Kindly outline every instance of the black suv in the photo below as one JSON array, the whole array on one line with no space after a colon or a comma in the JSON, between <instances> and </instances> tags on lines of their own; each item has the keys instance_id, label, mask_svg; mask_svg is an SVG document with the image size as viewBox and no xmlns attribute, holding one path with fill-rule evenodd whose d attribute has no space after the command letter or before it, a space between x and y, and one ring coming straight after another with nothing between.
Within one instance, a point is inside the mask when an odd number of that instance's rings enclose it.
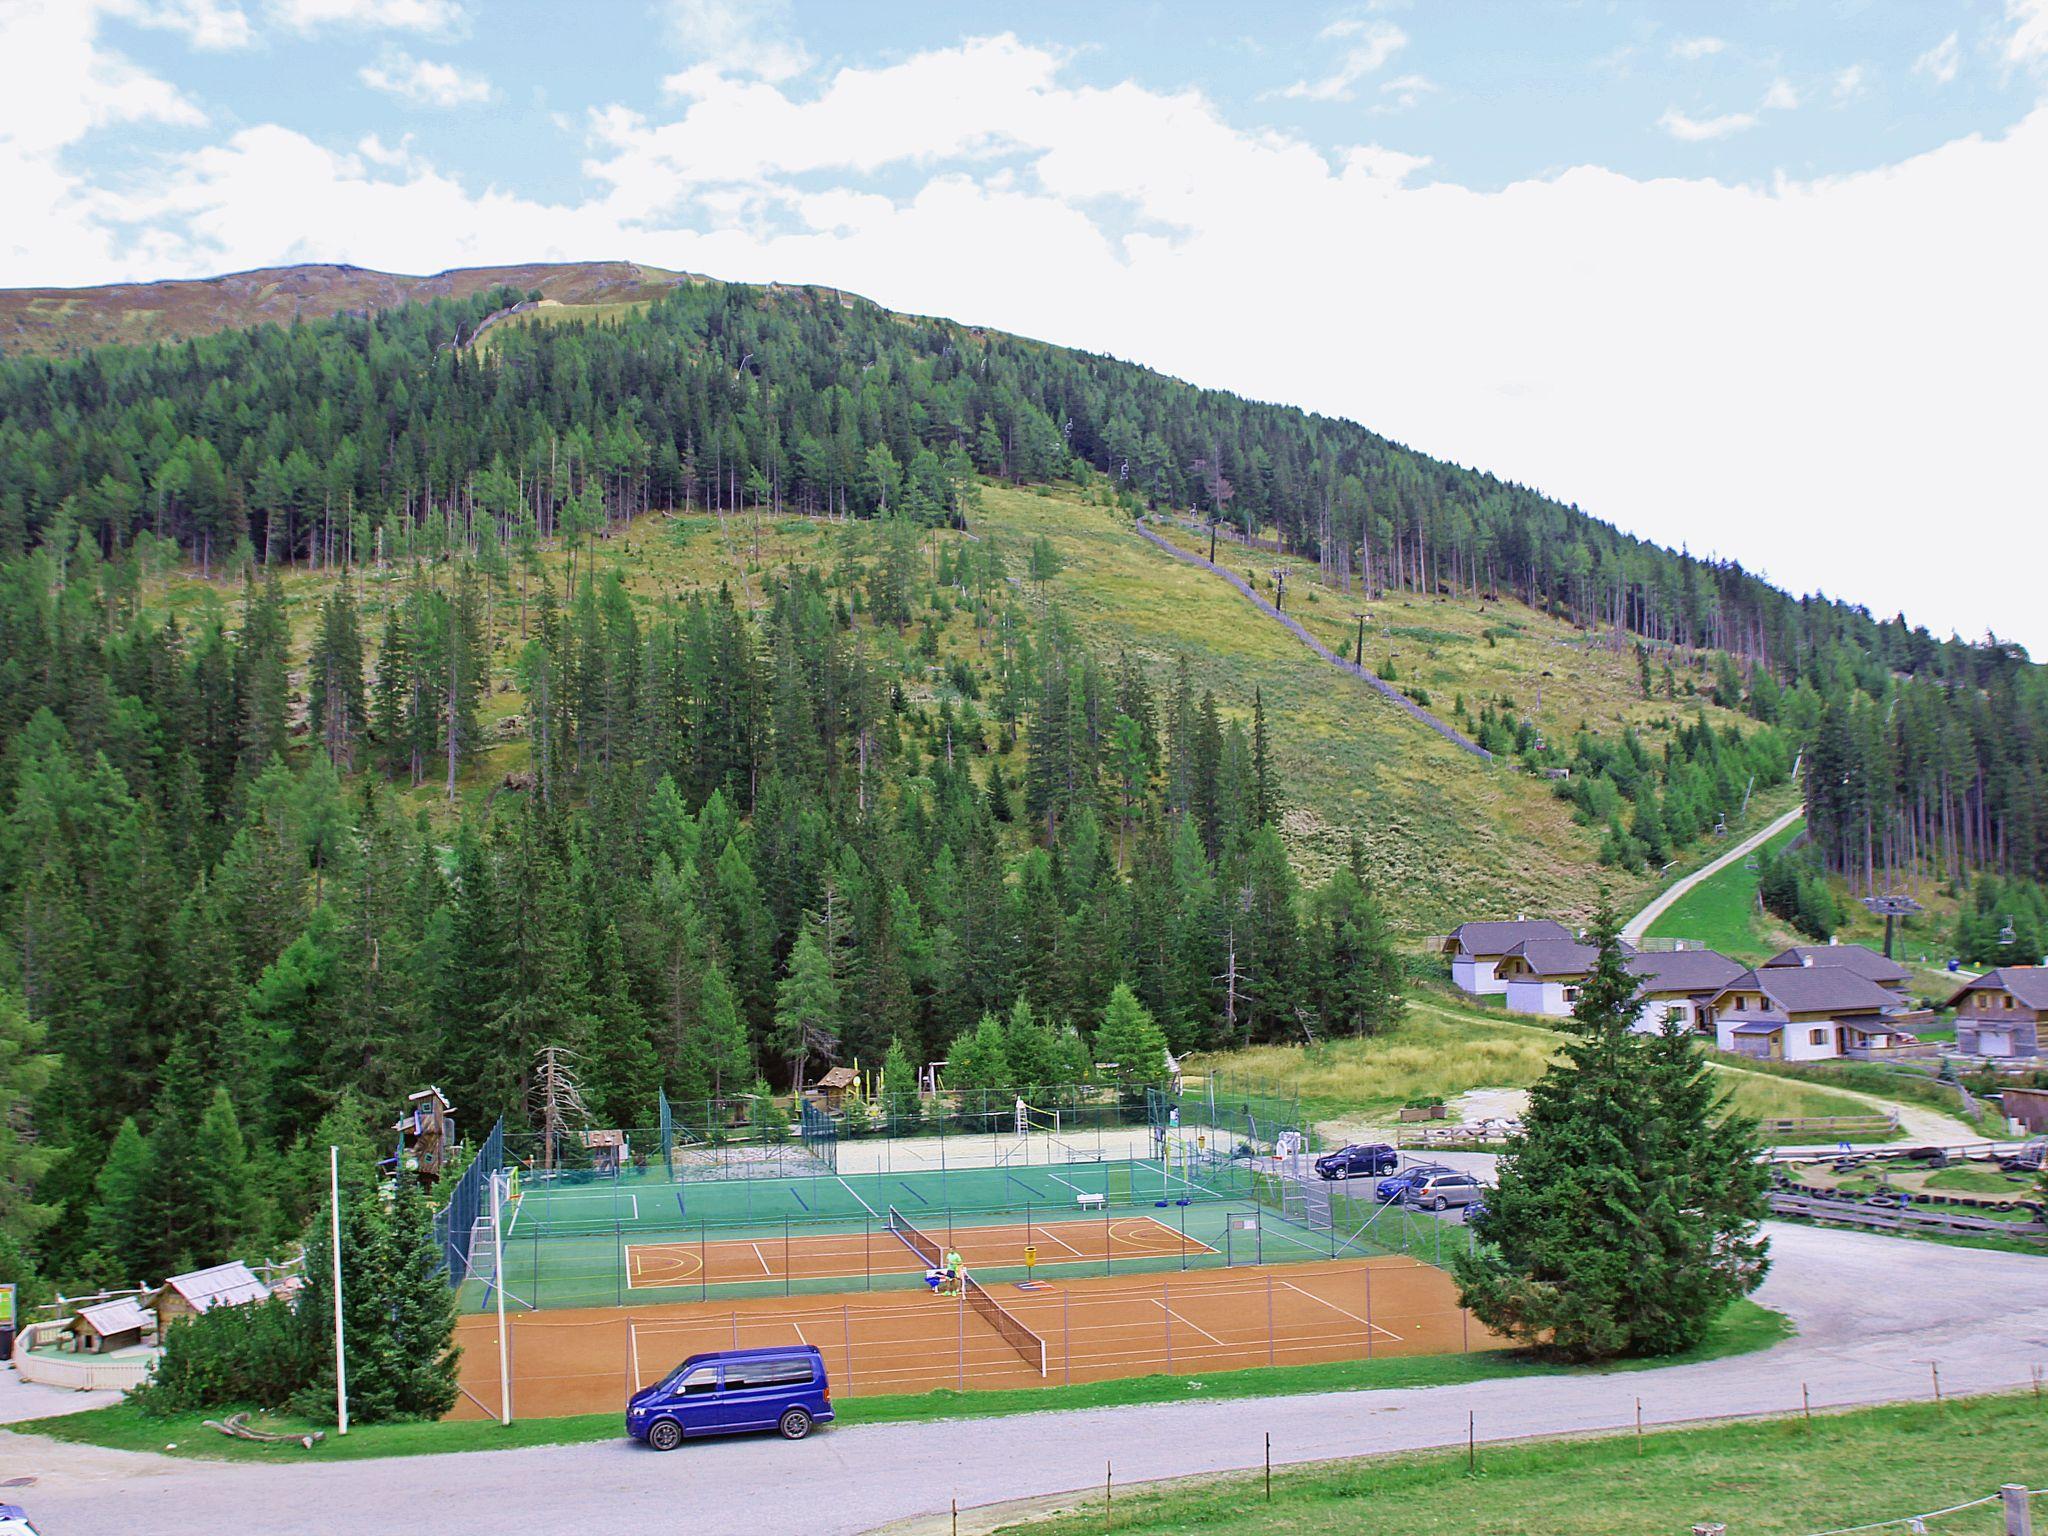
<instances>
[{"instance_id":1,"label":"black suv","mask_svg":"<svg viewBox=\"0 0 2048 1536\"><path fill-rule=\"evenodd\" d=\"M1346 1179L1355 1176L1375 1177L1393 1172L1398 1165L1399 1158L1395 1148L1386 1144L1354 1144L1319 1158L1315 1164L1316 1172L1325 1180Z\"/></svg>"}]
</instances>

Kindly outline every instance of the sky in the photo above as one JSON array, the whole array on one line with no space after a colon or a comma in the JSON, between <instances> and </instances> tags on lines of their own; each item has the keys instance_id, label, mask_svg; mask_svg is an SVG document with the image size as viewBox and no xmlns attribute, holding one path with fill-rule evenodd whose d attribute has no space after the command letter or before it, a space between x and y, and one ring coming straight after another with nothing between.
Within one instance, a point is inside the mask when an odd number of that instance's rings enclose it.
<instances>
[{"instance_id":1,"label":"sky","mask_svg":"<svg viewBox=\"0 0 2048 1536\"><path fill-rule=\"evenodd\" d=\"M628 259L730 279L838 285L900 310L947 316L1135 360L1198 383L1350 418L1418 449L1528 484L1640 535L1972 639L1994 632L2048 658L2048 498L2039 464L2048 411L2048 0L1729 0L1701 5L1545 0L1322 4L779 0L0 0L0 285L90 285L326 260L406 272L540 260Z\"/></svg>"}]
</instances>

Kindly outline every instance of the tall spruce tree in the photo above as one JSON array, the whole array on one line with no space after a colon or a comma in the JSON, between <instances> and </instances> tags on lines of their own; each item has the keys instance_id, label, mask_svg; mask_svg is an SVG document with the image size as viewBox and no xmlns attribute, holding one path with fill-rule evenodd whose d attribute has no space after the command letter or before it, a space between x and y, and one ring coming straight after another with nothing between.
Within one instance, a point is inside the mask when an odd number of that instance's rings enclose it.
<instances>
[{"instance_id":1,"label":"tall spruce tree","mask_svg":"<svg viewBox=\"0 0 2048 1536\"><path fill-rule=\"evenodd\" d=\"M1672 1353L1695 1345L1729 1302L1756 1288L1767 1269L1766 1243L1758 1232L1768 1177L1758 1159L1753 1126L1731 1115L1693 1041L1673 1028L1660 1036L1637 1032L1638 988L1618 941L1616 916L1604 904L1594 924L1598 957L1574 1011L1574 1035L1557 1062L1532 1090L1524 1128L1503 1158L1476 1245L1453 1261L1463 1304L1492 1329L1558 1358L1577 1361Z\"/></svg>"}]
</instances>

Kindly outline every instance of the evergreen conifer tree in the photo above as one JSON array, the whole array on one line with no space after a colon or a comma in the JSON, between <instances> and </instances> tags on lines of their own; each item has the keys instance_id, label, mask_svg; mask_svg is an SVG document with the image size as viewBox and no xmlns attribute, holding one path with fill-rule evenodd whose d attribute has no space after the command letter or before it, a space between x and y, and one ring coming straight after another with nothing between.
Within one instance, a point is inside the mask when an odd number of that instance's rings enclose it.
<instances>
[{"instance_id":1,"label":"evergreen conifer tree","mask_svg":"<svg viewBox=\"0 0 2048 1536\"><path fill-rule=\"evenodd\" d=\"M1492 1329L1562 1359L1582 1361L1679 1351L1696 1343L1728 1303L1756 1288L1767 1266L1765 1241L1758 1236L1766 1176L1756 1157L1753 1126L1729 1116L1691 1039L1671 1030L1661 1037L1636 1032L1637 988L1617 939L1617 919L1603 906L1594 926L1599 955L1574 1011L1575 1038L1532 1092L1524 1130L1503 1158L1476 1246L1453 1261L1464 1304Z\"/></svg>"}]
</instances>

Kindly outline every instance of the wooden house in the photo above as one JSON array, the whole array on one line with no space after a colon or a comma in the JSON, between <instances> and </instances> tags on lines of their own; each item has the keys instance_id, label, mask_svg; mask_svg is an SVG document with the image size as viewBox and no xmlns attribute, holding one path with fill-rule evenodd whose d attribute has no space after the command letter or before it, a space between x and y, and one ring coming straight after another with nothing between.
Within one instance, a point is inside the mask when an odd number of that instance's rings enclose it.
<instances>
[{"instance_id":1,"label":"wooden house","mask_svg":"<svg viewBox=\"0 0 2048 1536\"><path fill-rule=\"evenodd\" d=\"M1633 1026L1638 1032L1660 1033L1673 1018L1688 1030L1711 1032L1709 1013L1713 999L1745 970L1740 963L1703 946L1642 952L1629 957L1628 969L1637 977L1642 1008Z\"/></svg>"},{"instance_id":2,"label":"wooden house","mask_svg":"<svg viewBox=\"0 0 2048 1536\"><path fill-rule=\"evenodd\" d=\"M268 1298L270 1288L254 1275L242 1261L231 1261L204 1269L170 1277L149 1300L148 1307L155 1313L159 1331L171 1324L223 1305L239 1305Z\"/></svg>"},{"instance_id":3,"label":"wooden house","mask_svg":"<svg viewBox=\"0 0 2048 1536\"><path fill-rule=\"evenodd\" d=\"M587 1130L581 1134L583 1145L590 1154L590 1168L598 1174L615 1175L620 1171L628 1152L626 1133L620 1129Z\"/></svg>"},{"instance_id":4,"label":"wooden house","mask_svg":"<svg viewBox=\"0 0 2048 1536\"><path fill-rule=\"evenodd\" d=\"M858 1088L858 1077L855 1069L848 1066L836 1066L825 1072L814 1086L812 1091L826 1110L837 1110L842 1106L846 1098Z\"/></svg>"},{"instance_id":5,"label":"wooden house","mask_svg":"<svg viewBox=\"0 0 2048 1536\"><path fill-rule=\"evenodd\" d=\"M1912 973L1907 967L1866 946L1831 942L1826 945L1800 945L1786 949L1764 962L1764 969L1797 968L1838 968L1847 969L1891 993L1896 1003L1903 1006L1908 1000L1908 987Z\"/></svg>"},{"instance_id":6,"label":"wooden house","mask_svg":"<svg viewBox=\"0 0 2048 1536\"><path fill-rule=\"evenodd\" d=\"M1957 1048L1961 1053L1989 1058L2026 1058L2041 1055L2042 1024L2048 1021L2048 966L2003 966L1987 972L1962 987L1949 1001L1956 1011Z\"/></svg>"},{"instance_id":7,"label":"wooden house","mask_svg":"<svg viewBox=\"0 0 2048 1536\"><path fill-rule=\"evenodd\" d=\"M141 1344L145 1333L151 1326L151 1316L132 1298L125 1297L80 1308L67 1327L72 1349L86 1353L107 1353Z\"/></svg>"}]
</instances>

